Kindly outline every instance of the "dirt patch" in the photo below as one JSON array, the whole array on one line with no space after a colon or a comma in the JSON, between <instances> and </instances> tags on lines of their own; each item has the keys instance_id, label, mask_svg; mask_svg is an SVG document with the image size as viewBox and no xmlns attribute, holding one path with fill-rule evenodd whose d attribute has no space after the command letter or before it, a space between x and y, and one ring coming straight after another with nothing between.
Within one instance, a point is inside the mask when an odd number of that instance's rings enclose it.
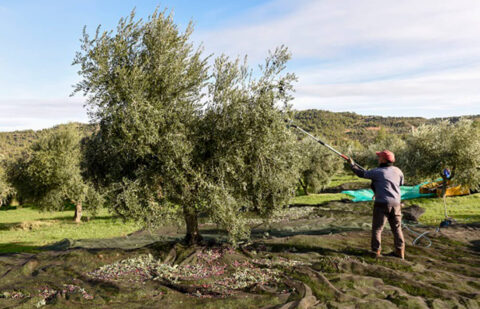
<instances>
[{"instance_id":1,"label":"dirt patch","mask_svg":"<svg viewBox=\"0 0 480 309\"><path fill-rule=\"evenodd\" d=\"M25 221L14 225L9 229L20 230L33 230L44 227L49 226L51 226L58 223L58 221L56 220L44 220L40 221Z\"/></svg>"}]
</instances>

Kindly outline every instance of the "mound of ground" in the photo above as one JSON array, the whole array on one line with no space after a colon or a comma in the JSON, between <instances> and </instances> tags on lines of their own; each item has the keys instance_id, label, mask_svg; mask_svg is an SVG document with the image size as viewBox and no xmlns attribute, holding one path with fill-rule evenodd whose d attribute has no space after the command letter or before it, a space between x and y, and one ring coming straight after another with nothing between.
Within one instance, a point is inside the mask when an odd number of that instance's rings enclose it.
<instances>
[{"instance_id":1,"label":"mound of ground","mask_svg":"<svg viewBox=\"0 0 480 309\"><path fill-rule=\"evenodd\" d=\"M453 226L435 233L433 228L423 227L413 228L420 233L430 231L431 246L425 249L423 239L417 247L410 244L416 235L406 232L407 248L405 261L391 257L371 258L368 251L371 208L370 204L332 202L316 207L291 208L267 223L251 222L254 227L251 241L236 248L229 247L223 240L226 236L210 225L203 225L202 230L210 245L187 247L179 243L180 234L159 242L153 235L150 242L144 241L141 248L131 246L136 237L145 240L145 233L130 235L128 240L130 245L125 248L105 247L109 240L103 240L96 245L91 240L86 248L81 246L82 241L67 241L55 251L46 250L36 254L12 254L0 256L0 308L22 307L83 308L103 307L117 308L374 308L478 308L480 304L480 226L471 225ZM384 233L384 253L390 252L392 247L392 235L387 229Z\"/></svg>"},{"instance_id":2,"label":"mound of ground","mask_svg":"<svg viewBox=\"0 0 480 309\"><path fill-rule=\"evenodd\" d=\"M413 205L402 209L403 219L403 220L410 221L416 223L418 223L418 219L425 211L426 210L417 205Z\"/></svg>"}]
</instances>

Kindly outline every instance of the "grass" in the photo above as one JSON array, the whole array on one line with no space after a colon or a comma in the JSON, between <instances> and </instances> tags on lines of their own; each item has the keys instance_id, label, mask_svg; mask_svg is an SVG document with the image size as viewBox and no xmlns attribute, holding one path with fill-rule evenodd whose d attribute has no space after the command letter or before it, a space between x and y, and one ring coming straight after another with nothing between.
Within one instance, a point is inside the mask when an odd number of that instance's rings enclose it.
<instances>
[{"instance_id":1,"label":"grass","mask_svg":"<svg viewBox=\"0 0 480 309\"><path fill-rule=\"evenodd\" d=\"M0 211L0 252L31 252L38 251L37 247L53 243L66 238L75 239L96 239L123 236L138 230L138 226L132 222L125 223L111 214L106 210L101 210L96 217L88 221L77 224L72 221L74 210L51 212L42 212L32 207L13 207L8 209ZM480 222L480 194L447 198L448 214L460 223ZM423 198L405 201L406 207L415 203L427 211L419 218L421 223L431 225L437 225L444 219L443 200L438 198ZM350 196L340 193L322 193L294 197L293 204L300 204L315 205L330 201L344 199ZM344 175L338 176L333 180L348 182L357 178Z\"/></svg>"},{"instance_id":2,"label":"grass","mask_svg":"<svg viewBox=\"0 0 480 309\"><path fill-rule=\"evenodd\" d=\"M480 222L480 193L471 195L454 197L447 197L447 212L450 217L454 218L457 222L464 223ZM416 199L405 201L405 205L407 206L415 204L425 209L425 212L419 219L422 224L437 225L444 219L444 206L443 199L439 198L419 198L421 199Z\"/></svg>"},{"instance_id":3,"label":"grass","mask_svg":"<svg viewBox=\"0 0 480 309\"><path fill-rule=\"evenodd\" d=\"M480 193L470 195L454 197L447 197L447 209L448 215L460 223L467 223L480 222ZM422 224L431 225L437 225L444 220L444 208L443 199L439 198L420 198L418 199L406 200L404 203L406 207L415 204L425 209L425 213L418 219ZM294 198L292 204L299 204L316 205L325 202L347 198L351 199L351 197L345 194L337 193L324 193L322 194L313 194L298 196Z\"/></svg>"},{"instance_id":4,"label":"grass","mask_svg":"<svg viewBox=\"0 0 480 309\"><path fill-rule=\"evenodd\" d=\"M339 193L324 193L322 194L313 194L298 196L295 197L292 203L293 204L302 204L315 205L330 201L339 200L346 198L352 199L348 195Z\"/></svg>"},{"instance_id":5,"label":"grass","mask_svg":"<svg viewBox=\"0 0 480 309\"><path fill-rule=\"evenodd\" d=\"M124 236L139 229L139 227L132 222L125 223L120 219L115 217L106 210L100 210L96 217L90 219L89 221L78 224L74 223L72 219L74 214L73 210L49 212L43 212L33 207L13 207L0 210L0 253L17 252L34 252L38 251L38 247L57 242L66 238L73 239L97 239ZM320 204L327 201L336 200L349 197L343 194L312 194L308 196L299 196L294 199L293 203L298 204Z\"/></svg>"},{"instance_id":6,"label":"grass","mask_svg":"<svg viewBox=\"0 0 480 309\"><path fill-rule=\"evenodd\" d=\"M338 187L339 186L345 183L364 183L368 185L371 181L364 179L358 177L352 173L344 174L343 173L334 176L328 186L328 188Z\"/></svg>"},{"instance_id":7,"label":"grass","mask_svg":"<svg viewBox=\"0 0 480 309\"><path fill-rule=\"evenodd\" d=\"M87 222L83 222L79 224L74 223L72 219L74 214L72 210L52 212L43 212L31 207L26 208L12 208L0 211L0 252L29 252L36 251L37 247L59 241L66 238L77 239L89 239L106 238L122 236L132 232L138 230L138 226L129 222L125 223L120 219L115 217L106 210L100 210L96 217L91 219Z\"/></svg>"}]
</instances>

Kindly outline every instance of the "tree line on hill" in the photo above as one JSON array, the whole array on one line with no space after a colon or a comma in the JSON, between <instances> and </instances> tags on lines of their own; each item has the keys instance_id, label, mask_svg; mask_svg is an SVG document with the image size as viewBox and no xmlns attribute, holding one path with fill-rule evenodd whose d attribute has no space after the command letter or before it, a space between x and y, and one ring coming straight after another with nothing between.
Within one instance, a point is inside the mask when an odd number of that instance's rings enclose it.
<instances>
[{"instance_id":1,"label":"tree line on hill","mask_svg":"<svg viewBox=\"0 0 480 309\"><path fill-rule=\"evenodd\" d=\"M244 60L218 56L211 67L207 64L211 56L204 56L201 48L195 48L189 37L193 30L191 24L182 33L167 12L155 11L147 21L135 20L135 14L120 20L115 32L98 30L92 38L84 29L81 51L77 53L74 63L79 66L81 79L74 89L88 96L88 104L95 126L64 125L41 133L28 147L24 144L21 153L13 152L0 176L0 193L3 199L15 192L21 201L33 203L43 209L62 209L69 205L75 205L75 220L80 223L83 210L94 211L100 207L107 207L122 217L140 222L147 228L154 228L172 220L182 220L186 226L186 241L193 245L201 240L198 225L199 217L207 217L226 231L233 242L249 237L248 219L252 213L264 218L288 204L300 185L306 193L320 190L343 165L341 160L325 149L288 128L284 119L293 118L308 130L327 136L363 164L370 166L373 150L388 148L401 154L399 162L409 176L419 178L432 176L446 167L455 168L458 181L478 188L480 180L480 132L476 123L463 119L455 123L441 122L434 125L422 125L422 118L386 119L374 117L362 123L362 116L351 113L334 113L322 111L303 111L294 113L290 107L295 75L284 71L291 54L282 46L271 52L257 72L253 72ZM412 134L406 128L411 125L419 126ZM366 139L351 140L357 133ZM368 130L371 126L377 129L381 122L385 129ZM397 128L400 135L389 128Z\"/></svg>"}]
</instances>

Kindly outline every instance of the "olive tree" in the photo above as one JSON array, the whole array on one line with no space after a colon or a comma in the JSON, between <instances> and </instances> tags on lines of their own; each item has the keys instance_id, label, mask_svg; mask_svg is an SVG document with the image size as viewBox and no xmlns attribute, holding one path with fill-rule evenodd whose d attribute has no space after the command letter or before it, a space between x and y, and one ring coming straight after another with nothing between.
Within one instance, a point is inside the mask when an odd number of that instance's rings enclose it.
<instances>
[{"instance_id":1,"label":"olive tree","mask_svg":"<svg viewBox=\"0 0 480 309\"><path fill-rule=\"evenodd\" d=\"M0 207L8 203L9 199L15 194L15 191L8 181L6 171L3 165L0 165Z\"/></svg>"},{"instance_id":2,"label":"olive tree","mask_svg":"<svg viewBox=\"0 0 480 309\"><path fill-rule=\"evenodd\" d=\"M308 190L309 188L316 192L324 188L329 184L332 177L343 167L343 163L341 159L322 146L321 146L316 142L306 138L299 141L300 167L300 177L299 182L305 194L308 195Z\"/></svg>"},{"instance_id":3,"label":"olive tree","mask_svg":"<svg viewBox=\"0 0 480 309\"><path fill-rule=\"evenodd\" d=\"M403 168L405 161L404 159L405 157L404 153L406 145L405 139L400 136L396 134L389 133L382 127L375 138L373 143L368 145L364 148L351 155L354 157L355 161L366 168L370 168L374 167L378 165L378 161L376 156L376 152L381 151L387 149L391 151L395 154L396 160L395 164L401 168Z\"/></svg>"},{"instance_id":4,"label":"olive tree","mask_svg":"<svg viewBox=\"0 0 480 309\"><path fill-rule=\"evenodd\" d=\"M147 227L157 226L170 219L183 218L186 225L186 240L190 243L201 241L197 219L204 214L226 229L234 240L248 235L242 211L255 210L265 215L284 204L293 191L296 169L289 167L294 155L291 147L293 138L283 123L283 113L287 112L293 74L281 74L289 57L285 48L278 49L269 57L258 76L253 74L243 62L222 57L215 60L213 70L209 72L208 57L202 56L202 50L194 47L190 40L193 29L191 23L182 33L168 13L156 11L145 21L136 21L133 13L127 19L121 19L115 32L97 32L93 38L84 31L81 49L73 63L80 65L81 80L75 89L87 95L92 119L99 122L99 130L85 144L89 177L96 183L106 188L108 203L120 216L142 222Z\"/></svg>"},{"instance_id":5,"label":"olive tree","mask_svg":"<svg viewBox=\"0 0 480 309\"><path fill-rule=\"evenodd\" d=\"M9 166L8 177L22 199L33 203L40 208L46 210L60 210L72 202L75 206L75 213L74 218L75 222L80 222L84 206L93 212L101 202L101 198L92 187L85 182L82 176L81 169L82 155L80 149L80 136L76 128L70 124L56 129L41 138L31 146L30 153L20 158Z\"/></svg>"},{"instance_id":6,"label":"olive tree","mask_svg":"<svg viewBox=\"0 0 480 309\"><path fill-rule=\"evenodd\" d=\"M461 120L453 125L447 121L434 125L430 125L422 126L407 139L407 145L404 157L404 162L403 166L407 176L414 180L419 181L427 179L434 179L441 175L444 183L443 188L443 195L445 195L447 178L441 172L446 168L452 169L456 184L468 186L473 189L478 189L480 186L480 130L469 120Z\"/></svg>"}]
</instances>

